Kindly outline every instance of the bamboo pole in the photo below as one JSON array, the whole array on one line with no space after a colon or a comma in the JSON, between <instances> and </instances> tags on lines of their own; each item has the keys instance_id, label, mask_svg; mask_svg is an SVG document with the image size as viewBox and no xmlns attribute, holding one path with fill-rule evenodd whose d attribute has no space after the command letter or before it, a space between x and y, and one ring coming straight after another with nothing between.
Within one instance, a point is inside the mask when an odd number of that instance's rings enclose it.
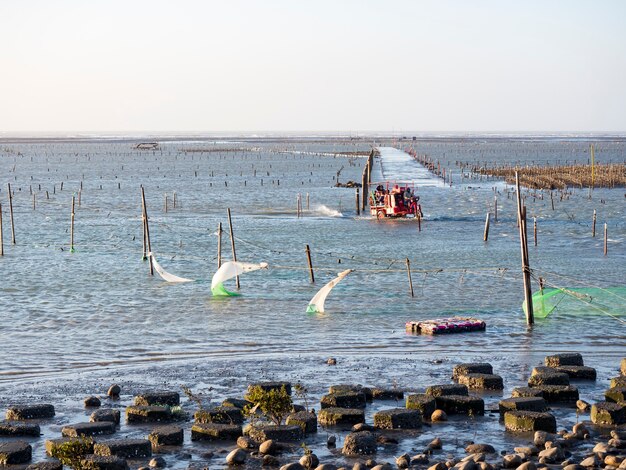
<instances>
[{"instance_id":1,"label":"bamboo pole","mask_svg":"<svg viewBox=\"0 0 626 470\"><path fill-rule=\"evenodd\" d=\"M485 242L488 241L489 230L490 222L490 213L488 212L486 216L485 224L484 229L484 235L483 239Z\"/></svg>"},{"instance_id":2,"label":"bamboo pole","mask_svg":"<svg viewBox=\"0 0 626 470\"><path fill-rule=\"evenodd\" d=\"M143 186L141 190L142 198L142 204L141 208L142 218L142 261L145 261L147 258L147 240L146 233L145 210L145 199L143 193Z\"/></svg>"},{"instance_id":3,"label":"bamboo pole","mask_svg":"<svg viewBox=\"0 0 626 470\"><path fill-rule=\"evenodd\" d=\"M363 172L362 177L362 181L361 183L363 191L362 198L362 203L361 208L363 212L364 213L365 213L367 200L366 202L367 194L367 164Z\"/></svg>"},{"instance_id":4,"label":"bamboo pole","mask_svg":"<svg viewBox=\"0 0 626 470\"><path fill-rule=\"evenodd\" d=\"M608 252L608 230L607 223L605 223L604 226L604 256L607 256Z\"/></svg>"},{"instance_id":5,"label":"bamboo pole","mask_svg":"<svg viewBox=\"0 0 626 470\"><path fill-rule=\"evenodd\" d=\"M306 253L309 272L310 277L310 281L313 285L315 282L314 272L312 264L310 248L308 244L306 244L305 249Z\"/></svg>"},{"instance_id":6,"label":"bamboo pole","mask_svg":"<svg viewBox=\"0 0 626 470\"><path fill-rule=\"evenodd\" d=\"M14 220L13 211L13 207L12 203L13 195L12 195L10 183L8 183L9 206L10 214L11 229L12 239L12 244L16 244L15 235Z\"/></svg>"},{"instance_id":7,"label":"bamboo pole","mask_svg":"<svg viewBox=\"0 0 626 470\"><path fill-rule=\"evenodd\" d=\"M523 217L518 173L516 170L515 174L518 218L520 233L520 244L522 267L524 290L524 295L526 303L526 319L528 325L534 325L534 314L532 300L532 296L530 280L530 268L528 264L527 251L527 245L525 233L525 217Z\"/></svg>"},{"instance_id":8,"label":"bamboo pole","mask_svg":"<svg viewBox=\"0 0 626 470\"><path fill-rule=\"evenodd\" d=\"M2 205L0 202L0 256L4 256L4 248L3 237L2 210Z\"/></svg>"},{"instance_id":9,"label":"bamboo pole","mask_svg":"<svg viewBox=\"0 0 626 470\"><path fill-rule=\"evenodd\" d=\"M151 245L149 227L149 220L147 212L147 207L145 199L145 193L142 185L141 190L142 203L143 211L144 227L145 231L145 249L147 250L146 255L149 253L148 259L149 261L150 275L154 275L154 271L151 253Z\"/></svg>"},{"instance_id":10,"label":"bamboo pole","mask_svg":"<svg viewBox=\"0 0 626 470\"><path fill-rule=\"evenodd\" d=\"M236 252L235 241L233 232L233 228L231 216L231 209L227 208L228 221L229 223L230 237L231 245L232 249L233 261L237 262ZM236 277L236 288L240 290L240 282L238 274Z\"/></svg>"},{"instance_id":11,"label":"bamboo pole","mask_svg":"<svg viewBox=\"0 0 626 470\"><path fill-rule=\"evenodd\" d=\"M596 224L597 214L595 208L593 212L592 225L592 237L595 237L596 235Z\"/></svg>"},{"instance_id":12,"label":"bamboo pole","mask_svg":"<svg viewBox=\"0 0 626 470\"><path fill-rule=\"evenodd\" d=\"M406 258L406 262L407 272L410 290L410 296L413 297L414 297L414 293L412 281L411 271L410 266L410 262L409 258Z\"/></svg>"},{"instance_id":13,"label":"bamboo pole","mask_svg":"<svg viewBox=\"0 0 626 470\"><path fill-rule=\"evenodd\" d=\"M75 195L72 195L71 208L71 217L70 238L70 253L74 253L74 232L75 210Z\"/></svg>"},{"instance_id":14,"label":"bamboo pole","mask_svg":"<svg viewBox=\"0 0 626 470\"><path fill-rule=\"evenodd\" d=\"M218 270L221 267L222 263L222 235L223 231L222 228L222 224L220 221L218 224L218 229L217 233L218 237L217 250L217 266Z\"/></svg>"}]
</instances>

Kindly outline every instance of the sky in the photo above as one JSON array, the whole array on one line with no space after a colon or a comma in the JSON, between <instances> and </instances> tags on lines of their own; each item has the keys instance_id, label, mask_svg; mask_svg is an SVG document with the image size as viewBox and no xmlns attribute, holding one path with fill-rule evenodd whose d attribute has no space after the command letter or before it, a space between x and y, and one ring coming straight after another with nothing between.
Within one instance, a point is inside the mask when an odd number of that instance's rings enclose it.
<instances>
[{"instance_id":1,"label":"sky","mask_svg":"<svg viewBox=\"0 0 626 470\"><path fill-rule=\"evenodd\" d=\"M0 0L0 133L84 131L165 132L325 131L348 132L626 132L626 0L527 0L404 0L227 0Z\"/></svg>"}]
</instances>

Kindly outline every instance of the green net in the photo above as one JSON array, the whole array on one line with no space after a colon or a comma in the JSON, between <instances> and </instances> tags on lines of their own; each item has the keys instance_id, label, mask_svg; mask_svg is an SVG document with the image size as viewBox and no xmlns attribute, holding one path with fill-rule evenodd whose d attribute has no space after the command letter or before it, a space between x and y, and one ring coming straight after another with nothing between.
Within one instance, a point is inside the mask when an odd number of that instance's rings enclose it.
<instances>
[{"instance_id":1,"label":"green net","mask_svg":"<svg viewBox=\"0 0 626 470\"><path fill-rule=\"evenodd\" d=\"M539 318L545 318L553 312L557 312L570 315L604 314L622 321L626 318L626 287L596 288L598 287L574 288L545 288L533 294L532 299L534 317ZM525 300L523 306L524 312L527 312Z\"/></svg>"}]
</instances>

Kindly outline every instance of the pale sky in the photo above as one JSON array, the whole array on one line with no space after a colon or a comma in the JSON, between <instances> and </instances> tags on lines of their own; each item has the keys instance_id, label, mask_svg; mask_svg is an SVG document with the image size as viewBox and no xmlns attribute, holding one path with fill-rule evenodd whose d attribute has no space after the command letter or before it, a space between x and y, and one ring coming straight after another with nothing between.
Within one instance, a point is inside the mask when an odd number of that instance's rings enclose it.
<instances>
[{"instance_id":1,"label":"pale sky","mask_svg":"<svg viewBox=\"0 0 626 470\"><path fill-rule=\"evenodd\" d=\"M203 1L197 0L0 0L0 133L72 131L407 131L626 131L626 0L457 1L241 0Z\"/></svg>"}]
</instances>

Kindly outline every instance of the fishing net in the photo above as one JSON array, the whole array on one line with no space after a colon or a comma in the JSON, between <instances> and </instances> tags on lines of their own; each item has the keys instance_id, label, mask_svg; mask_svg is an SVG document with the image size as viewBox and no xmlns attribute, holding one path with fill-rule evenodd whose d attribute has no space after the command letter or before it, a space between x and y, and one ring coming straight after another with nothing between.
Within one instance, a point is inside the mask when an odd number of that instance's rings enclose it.
<instances>
[{"instance_id":1,"label":"fishing net","mask_svg":"<svg viewBox=\"0 0 626 470\"><path fill-rule=\"evenodd\" d=\"M532 299L534 317L539 318L545 318L554 312L570 315L579 315L602 314L610 316L622 322L626 322L626 287L620 287L600 288L596 287L574 288L545 288L533 294ZM526 301L523 305L524 312L526 312Z\"/></svg>"}]
</instances>

